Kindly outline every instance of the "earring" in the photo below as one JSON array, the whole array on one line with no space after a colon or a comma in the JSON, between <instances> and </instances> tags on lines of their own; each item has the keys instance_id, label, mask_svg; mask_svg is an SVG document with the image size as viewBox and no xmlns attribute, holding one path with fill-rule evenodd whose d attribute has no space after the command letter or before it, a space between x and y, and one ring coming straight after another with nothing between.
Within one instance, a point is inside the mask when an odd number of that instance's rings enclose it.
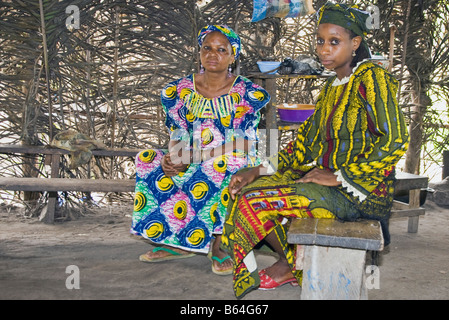
<instances>
[{"instance_id":1,"label":"earring","mask_svg":"<svg viewBox=\"0 0 449 320\"><path fill-rule=\"evenodd\" d=\"M228 68L228 73L227 77L230 78L232 75L232 69L230 64Z\"/></svg>"},{"instance_id":2,"label":"earring","mask_svg":"<svg viewBox=\"0 0 449 320\"><path fill-rule=\"evenodd\" d=\"M356 54L355 50L353 50L352 55L354 58L356 55Z\"/></svg>"},{"instance_id":3,"label":"earring","mask_svg":"<svg viewBox=\"0 0 449 320\"><path fill-rule=\"evenodd\" d=\"M199 73L202 74L204 74L205 70L203 66L201 65L203 64L201 64Z\"/></svg>"}]
</instances>

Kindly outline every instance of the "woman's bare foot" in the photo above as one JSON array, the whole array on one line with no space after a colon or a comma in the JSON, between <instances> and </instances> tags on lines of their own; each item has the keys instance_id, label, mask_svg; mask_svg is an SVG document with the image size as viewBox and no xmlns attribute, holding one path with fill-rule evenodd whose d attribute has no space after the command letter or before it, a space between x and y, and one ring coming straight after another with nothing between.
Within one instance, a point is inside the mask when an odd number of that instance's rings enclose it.
<instances>
[{"instance_id":1,"label":"woman's bare foot","mask_svg":"<svg viewBox=\"0 0 449 320\"><path fill-rule=\"evenodd\" d=\"M225 258L229 256L227 253L220 249L221 239L221 235L216 235L216 238L212 246L212 256L217 258L221 261L218 261L214 259L212 261L215 271L219 272L224 272L229 271L229 275L232 271L233 266L233 262L231 258L225 259ZM219 262L222 261L221 263Z\"/></svg>"},{"instance_id":2,"label":"woman's bare foot","mask_svg":"<svg viewBox=\"0 0 449 320\"><path fill-rule=\"evenodd\" d=\"M286 259L279 259L278 261L271 266L265 269L265 273L272 279L277 283L281 283L287 280L294 278L289 265Z\"/></svg>"},{"instance_id":3,"label":"woman's bare foot","mask_svg":"<svg viewBox=\"0 0 449 320\"><path fill-rule=\"evenodd\" d=\"M276 232L270 232L266 238L267 241L274 250L279 256L279 260L271 266L265 269L264 272L265 274L277 283L281 283L294 278L287 260L282 247L275 233Z\"/></svg>"},{"instance_id":4,"label":"woman's bare foot","mask_svg":"<svg viewBox=\"0 0 449 320\"><path fill-rule=\"evenodd\" d=\"M151 262L162 261L181 258L195 256L192 252L172 247L166 246L161 246L163 247L158 247L143 254L139 258L140 260L146 262Z\"/></svg>"}]
</instances>

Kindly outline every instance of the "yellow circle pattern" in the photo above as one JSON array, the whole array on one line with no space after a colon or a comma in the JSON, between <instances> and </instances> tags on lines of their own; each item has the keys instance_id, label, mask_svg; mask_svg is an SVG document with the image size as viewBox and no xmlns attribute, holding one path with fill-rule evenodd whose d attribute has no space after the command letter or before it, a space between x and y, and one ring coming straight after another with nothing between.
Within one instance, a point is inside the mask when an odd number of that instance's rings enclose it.
<instances>
[{"instance_id":1,"label":"yellow circle pattern","mask_svg":"<svg viewBox=\"0 0 449 320\"><path fill-rule=\"evenodd\" d=\"M227 207L230 199L229 189L227 187L222 191L221 196L221 202L223 205L223 206Z\"/></svg>"},{"instance_id":2,"label":"yellow circle pattern","mask_svg":"<svg viewBox=\"0 0 449 320\"><path fill-rule=\"evenodd\" d=\"M166 98L172 99L176 96L177 88L175 85L170 85L172 86L167 87L163 94Z\"/></svg>"},{"instance_id":3,"label":"yellow circle pattern","mask_svg":"<svg viewBox=\"0 0 449 320\"><path fill-rule=\"evenodd\" d=\"M192 231L187 238L187 240L191 245L196 246L200 245L204 240L205 238L205 231L202 229L196 229Z\"/></svg>"},{"instance_id":4,"label":"yellow circle pattern","mask_svg":"<svg viewBox=\"0 0 449 320\"><path fill-rule=\"evenodd\" d=\"M211 207L210 212L210 217L213 224L215 224L216 220L215 211L216 211L218 207L218 203L214 203Z\"/></svg>"},{"instance_id":5,"label":"yellow circle pattern","mask_svg":"<svg viewBox=\"0 0 449 320\"><path fill-rule=\"evenodd\" d=\"M196 120L196 116L194 115L189 111L186 115L186 120L192 123Z\"/></svg>"},{"instance_id":6,"label":"yellow circle pattern","mask_svg":"<svg viewBox=\"0 0 449 320\"><path fill-rule=\"evenodd\" d=\"M213 140L214 136L212 132L208 127L201 132L201 136L202 142L204 145L210 144Z\"/></svg>"},{"instance_id":7,"label":"yellow circle pattern","mask_svg":"<svg viewBox=\"0 0 449 320\"><path fill-rule=\"evenodd\" d=\"M205 197L209 189L208 185L204 181L200 181L193 185L193 186L190 191L194 199L199 200L200 200Z\"/></svg>"},{"instance_id":8,"label":"yellow circle pattern","mask_svg":"<svg viewBox=\"0 0 449 320\"><path fill-rule=\"evenodd\" d=\"M239 106L236 108L235 117L236 118L238 119L241 118L246 114L249 109L250 108L248 108L244 106Z\"/></svg>"},{"instance_id":9,"label":"yellow circle pattern","mask_svg":"<svg viewBox=\"0 0 449 320\"><path fill-rule=\"evenodd\" d=\"M134 202L134 211L139 211L143 209L145 207L146 203L146 199L145 195L141 192L137 192L135 195Z\"/></svg>"},{"instance_id":10,"label":"yellow circle pattern","mask_svg":"<svg viewBox=\"0 0 449 320\"><path fill-rule=\"evenodd\" d=\"M226 171L227 167L227 157L223 155L224 156L216 157L218 158L214 159L213 164L214 170L218 172L223 173Z\"/></svg>"},{"instance_id":11,"label":"yellow circle pattern","mask_svg":"<svg viewBox=\"0 0 449 320\"><path fill-rule=\"evenodd\" d=\"M164 175L164 176L160 177L162 178L156 182L156 185L159 190L163 192L170 190L174 185L173 181L171 178Z\"/></svg>"},{"instance_id":12,"label":"yellow circle pattern","mask_svg":"<svg viewBox=\"0 0 449 320\"><path fill-rule=\"evenodd\" d=\"M156 238L160 236L163 232L164 231L164 227L162 223L158 222L153 222L146 231L147 236L150 238Z\"/></svg>"},{"instance_id":13,"label":"yellow circle pattern","mask_svg":"<svg viewBox=\"0 0 449 320\"><path fill-rule=\"evenodd\" d=\"M228 116L220 118L221 123L224 127L228 127L230 126L231 116L232 115L228 115Z\"/></svg>"},{"instance_id":14,"label":"yellow circle pattern","mask_svg":"<svg viewBox=\"0 0 449 320\"><path fill-rule=\"evenodd\" d=\"M264 101L266 98L266 94L262 91L258 90L253 93L253 94L256 99L260 101Z\"/></svg>"},{"instance_id":15,"label":"yellow circle pattern","mask_svg":"<svg viewBox=\"0 0 449 320\"><path fill-rule=\"evenodd\" d=\"M156 152L153 150L145 150L145 151L140 153L139 157L141 161L147 163L151 163L154 159L156 155Z\"/></svg>"},{"instance_id":16,"label":"yellow circle pattern","mask_svg":"<svg viewBox=\"0 0 449 320\"><path fill-rule=\"evenodd\" d=\"M234 103L239 104L241 101L241 97L239 93L238 93L235 92L231 94L232 99L233 97Z\"/></svg>"},{"instance_id":17,"label":"yellow circle pattern","mask_svg":"<svg viewBox=\"0 0 449 320\"><path fill-rule=\"evenodd\" d=\"M180 98L184 100L186 96L194 92L193 91L193 90L189 88L183 88L180 93Z\"/></svg>"},{"instance_id":18,"label":"yellow circle pattern","mask_svg":"<svg viewBox=\"0 0 449 320\"><path fill-rule=\"evenodd\" d=\"M184 220L186 218L187 212L187 204L185 200L179 200L175 205L173 211L176 218L180 220Z\"/></svg>"}]
</instances>

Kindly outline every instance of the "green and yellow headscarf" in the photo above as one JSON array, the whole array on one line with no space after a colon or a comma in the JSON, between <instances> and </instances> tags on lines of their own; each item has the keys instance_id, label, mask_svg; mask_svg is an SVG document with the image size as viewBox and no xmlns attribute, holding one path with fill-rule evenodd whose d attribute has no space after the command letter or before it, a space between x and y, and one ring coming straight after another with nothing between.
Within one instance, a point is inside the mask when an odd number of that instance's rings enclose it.
<instances>
[{"instance_id":1,"label":"green and yellow headscarf","mask_svg":"<svg viewBox=\"0 0 449 320\"><path fill-rule=\"evenodd\" d=\"M333 24L338 25L344 28L353 31L357 35L362 37L362 41L361 45L365 46L369 51L365 38L369 30L367 25L367 21L370 17L369 13L358 9L355 5L351 7L345 4L337 4L328 2L319 9L317 13L318 25L325 23L329 23Z\"/></svg>"}]
</instances>

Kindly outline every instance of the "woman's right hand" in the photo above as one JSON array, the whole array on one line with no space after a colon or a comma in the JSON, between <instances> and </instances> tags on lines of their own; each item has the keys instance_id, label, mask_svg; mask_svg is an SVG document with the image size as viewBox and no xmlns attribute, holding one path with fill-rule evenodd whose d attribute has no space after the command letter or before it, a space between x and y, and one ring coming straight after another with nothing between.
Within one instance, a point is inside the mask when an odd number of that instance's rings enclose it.
<instances>
[{"instance_id":1,"label":"woman's right hand","mask_svg":"<svg viewBox=\"0 0 449 320\"><path fill-rule=\"evenodd\" d=\"M182 162L174 164L171 158L172 157L177 156L170 153L168 153L163 156L161 163L162 169L167 177L172 177L177 175L181 172L186 170L188 166L188 164L183 164ZM183 158L179 159L180 160Z\"/></svg>"},{"instance_id":2,"label":"woman's right hand","mask_svg":"<svg viewBox=\"0 0 449 320\"><path fill-rule=\"evenodd\" d=\"M257 179L260 175L260 168L258 167L254 167L247 171L241 172L242 173L237 173L232 176L228 187L230 195L232 200L235 200L236 195L240 193L243 187L244 187L252 182Z\"/></svg>"}]
</instances>

